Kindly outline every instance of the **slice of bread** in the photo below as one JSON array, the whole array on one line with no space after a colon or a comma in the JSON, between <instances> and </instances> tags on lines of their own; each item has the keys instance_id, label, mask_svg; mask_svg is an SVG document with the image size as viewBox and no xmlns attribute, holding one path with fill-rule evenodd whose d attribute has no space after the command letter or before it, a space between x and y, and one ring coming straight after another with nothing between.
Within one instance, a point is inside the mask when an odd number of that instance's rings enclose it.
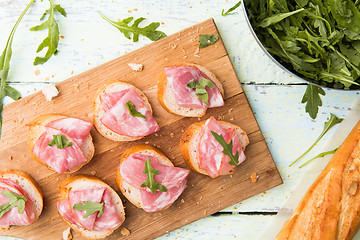
<instances>
[{"instance_id":1,"label":"slice of bread","mask_svg":"<svg viewBox=\"0 0 360 240\"><path fill-rule=\"evenodd\" d=\"M150 145L140 144L132 147L126 150L123 154L120 159L120 164L132 154L136 153L140 154L144 154L156 157L158 160L160 164L168 166L174 166L170 160L158 149ZM124 196L133 204L139 208L142 208L143 204L142 206L141 194L139 189L132 186L128 183L121 177L120 171L118 168L116 179L117 186L118 186ZM168 205L166 208L169 207Z\"/></svg>"},{"instance_id":2,"label":"slice of bread","mask_svg":"<svg viewBox=\"0 0 360 240\"><path fill-rule=\"evenodd\" d=\"M188 166L194 171L205 175L209 174L203 169L199 167L198 152L197 154L200 138L200 133L206 121L207 120L195 123L189 126L187 130L184 132L180 141L180 150L183 157ZM224 121L218 121L225 130L231 128L235 129L241 144L243 152L249 143L248 135L238 126ZM227 173L221 175L225 175L234 173L235 169Z\"/></svg>"},{"instance_id":3,"label":"slice of bread","mask_svg":"<svg viewBox=\"0 0 360 240\"><path fill-rule=\"evenodd\" d=\"M95 239L104 238L108 236L113 233L113 231L117 229L123 223L125 219L125 213L123 205L121 200L118 194L111 187L101 180L93 176L81 175L75 175L77 176L72 176L64 180L59 186L59 193L58 202L62 201L68 198L70 191L73 191L89 189L106 187L109 191L111 196L112 203L113 203L118 214L122 222L118 226L114 228L109 230L97 231L91 231L84 228L76 225L69 222L65 219L59 214L63 221L69 225L73 229L81 234L85 237L91 239Z\"/></svg>"},{"instance_id":4,"label":"slice of bread","mask_svg":"<svg viewBox=\"0 0 360 240\"><path fill-rule=\"evenodd\" d=\"M35 221L38 219L42 211L43 207L43 196L42 192L40 188L34 179L28 174L22 171L12 169L10 170L4 170L0 171L0 179L7 179L12 181L19 185L22 189L28 196L32 202L32 206L34 210L35 216ZM0 229L10 229L10 226L0 226Z\"/></svg>"},{"instance_id":5,"label":"slice of bread","mask_svg":"<svg viewBox=\"0 0 360 240\"><path fill-rule=\"evenodd\" d=\"M157 85L157 96L160 103L168 112L176 114L181 116L188 117L200 117L205 115L207 108L200 108L182 107L177 105L174 94L172 90L167 81L167 79L164 69L160 74L159 79ZM174 67L187 66L191 66L195 67L205 74L215 85L219 90L224 99L224 91L223 87L221 83L211 71L204 67L199 65L190 63L183 62L181 63L177 63L169 65L163 67Z\"/></svg>"},{"instance_id":6,"label":"slice of bread","mask_svg":"<svg viewBox=\"0 0 360 240\"><path fill-rule=\"evenodd\" d=\"M36 142L39 138L45 131L44 126L48 123L58 119L69 118L63 115L57 114L44 114L46 115L41 115L37 117L26 125L29 127L28 144L28 148L33 158L41 164L47 167L51 170L57 172L49 166L39 158L32 152L34 146ZM89 134L82 144L81 149L87 161L81 165L67 171L62 174L72 173L75 172L85 165L93 158L95 151L94 145L93 143L91 134Z\"/></svg>"},{"instance_id":7,"label":"slice of bread","mask_svg":"<svg viewBox=\"0 0 360 240\"><path fill-rule=\"evenodd\" d=\"M141 137L131 137L124 135L119 134L102 124L100 120L105 113L105 111L103 110L100 98L101 94L106 94L110 93L117 92L130 88L134 88L139 95L142 99L152 114L152 109L148 99L142 91L130 84L124 82L118 81L110 82L106 84L100 89L98 91L95 98L93 106L93 121L95 127L101 135L111 140L116 141L133 141L143 138Z\"/></svg>"}]
</instances>

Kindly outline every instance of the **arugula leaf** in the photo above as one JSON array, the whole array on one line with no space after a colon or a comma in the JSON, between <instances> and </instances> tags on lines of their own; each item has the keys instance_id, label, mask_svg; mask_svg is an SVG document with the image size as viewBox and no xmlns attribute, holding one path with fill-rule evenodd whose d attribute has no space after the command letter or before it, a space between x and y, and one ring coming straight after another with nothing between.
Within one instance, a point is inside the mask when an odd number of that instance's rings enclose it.
<instances>
[{"instance_id":1,"label":"arugula leaf","mask_svg":"<svg viewBox=\"0 0 360 240\"><path fill-rule=\"evenodd\" d=\"M70 143L65 136L58 134L57 135L53 135L53 140L48 143L48 147L49 146L53 147L52 146L56 145L58 149L62 149L73 145L71 141Z\"/></svg>"},{"instance_id":2,"label":"arugula leaf","mask_svg":"<svg viewBox=\"0 0 360 240\"><path fill-rule=\"evenodd\" d=\"M305 10L306 9L302 8L291 12L286 13L282 13L276 14L264 19L264 20L257 25L258 27L262 27L265 28L271 25L279 22L285 19L286 18L298 13Z\"/></svg>"},{"instance_id":3,"label":"arugula leaf","mask_svg":"<svg viewBox=\"0 0 360 240\"><path fill-rule=\"evenodd\" d=\"M317 158L324 157L327 155L331 154L335 154L335 153L338 149L339 148L335 148L335 149L321 153L312 158L300 166L299 168L301 168L305 166L315 159Z\"/></svg>"},{"instance_id":4,"label":"arugula leaf","mask_svg":"<svg viewBox=\"0 0 360 240\"><path fill-rule=\"evenodd\" d=\"M235 13L236 12L232 12L239 7L241 3L241 0L239 2L234 5L234 6L229 9L224 13L224 9L222 9L222 16L225 16L230 15Z\"/></svg>"},{"instance_id":5,"label":"arugula leaf","mask_svg":"<svg viewBox=\"0 0 360 240\"><path fill-rule=\"evenodd\" d=\"M126 38L131 39L131 32L133 35L133 42L138 42L139 38L139 35L142 35L148 38L152 41L156 41L167 36L165 33L155 30L160 26L160 22L153 22L147 26L141 29L138 25L147 18L142 18L142 17L135 20L133 24L130 27L129 24L133 19L133 17L129 17L118 22L113 21L108 18L99 11L98 10L99 15L105 20L113 26L119 29L121 33L123 33Z\"/></svg>"},{"instance_id":6,"label":"arugula leaf","mask_svg":"<svg viewBox=\"0 0 360 240\"><path fill-rule=\"evenodd\" d=\"M325 95L325 91L320 87L316 86L312 84L308 84L308 85L302 99L301 103L306 103L305 110L309 114L311 118L315 119L317 115L319 108L319 106L322 106L322 101L320 97L320 93L321 95Z\"/></svg>"},{"instance_id":7,"label":"arugula leaf","mask_svg":"<svg viewBox=\"0 0 360 240\"><path fill-rule=\"evenodd\" d=\"M140 117L146 119L148 118L136 110L135 105L130 101L129 100L126 104L126 106L130 114L135 117Z\"/></svg>"},{"instance_id":8,"label":"arugula leaf","mask_svg":"<svg viewBox=\"0 0 360 240\"><path fill-rule=\"evenodd\" d=\"M238 165L239 161L239 151L236 152L234 156L233 153L233 142L232 140L228 143L227 144L224 138L220 133L220 135L213 131L211 131L212 135L214 136L215 140L219 142L223 148L223 150L222 152L226 155L230 157L230 159L229 164L236 167Z\"/></svg>"},{"instance_id":9,"label":"arugula leaf","mask_svg":"<svg viewBox=\"0 0 360 240\"><path fill-rule=\"evenodd\" d=\"M292 163L288 166L290 167L293 165L310 151L320 140L332 127L342 122L343 119L341 118L336 117L335 115L331 113L330 119L326 122L324 124L324 128L323 130L319 136L316 140L310 147L307 151L306 151Z\"/></svg>"},{"instance_id":10,"label":"arugula leaf","mask_svg":"<svg viewBox=\"0 0 360 240\"><path fill-rule=\"evenodd\" d=\"M206 87L213 88L215 87L212 81L209 80L203 77L202 78L200 81L193 81L188 83L187 86L187 87L192 88L196 88L195 93L201 101L205 103L207 105L209 105L209 101L208 92L206 91Z\"/></svg>"},{"instance_id":11,"label":"arugula leaf","mask_svg":"<svg viewBox=\"0 0 360 240\"><path fill-rule=\"evenodd\" d=\"M83 217L84 218L86 218L94 213L98 211L97 217L99 217L104 214L103 207L105 203L104 202L100 203L96 203L89 201L83 201L83 204L75 204L73 205L73 209L80 211L86 211L86 212Z\"/></svg>"},{"instance_id":12,"label":"arugula leaf","mask_svg":"<svg viewBox=\"0 0 360 240\"><path fill-rule=\"evenodd\" d=\"M143 172L144 173L147 175L147 179L142 185L141 183L141 187L148 187L151 191L152 193L156 193L156 191L157 189L163 192L167 192L167 188L154 180L154 176L160 174L160 172L152 167L151 165L150 158L148 158L145 162L145 166Z\"/></svg>"},{"instance_id":13,"label":"arugula leaf","mask_svg":"<svg viewBox=\"0 0 360 240\"><path fill-rule=\"evenodd\" d=\"M211 34L212 35L206 35L200 34L199 37L199 48L204 48L215 43L217 40L218 42L219 37L215 35Z\"/></svg>"},{"instance_id":14,"label":"arugula leaf","mask_svg":"<svg viewBox=\"0 0 360 240\"><path fill-rule=\"evenodd\" d=\"M49 60L52 55L56 55L59 39L59 34L60 36L58 25L56 21L54 16L56 11L58 12L66 18L66 14L64 9L59 5L55 5L53 1L54 0L49 0L50 6L51 7L47 10L45 12L39 20L43 20L47 14L49 15L48 19L40 25L30 28L30 31L39 31L43 30L47 28L48 30L48 35L42 42L38 47L37 51L36 52L38 53L44 49L44 48L48 48L46 53L44 57L36 57L34 61L33 65L43 64Z\"/></svg>"},{"instance_id":15,"label":"arugula leaf","mask_svg":"<svg viewBox=\"0 0 360 240\"><path fill-rule=\"evenodd\" d=\"M25 208L25 202L27 201L26 197L22 196L23 195L18 195L12 192L6 190L1 192L2 195L9 198L9 202L6 203L0 206L0 218L7 212L17 205L18 209L18 213L21 214L22 214Z\"/></svg>"},{"instance_id":16,"label":"arugula leaf","mask_svg":"<svg viewBox=\"0 0 360 240\"><path fill-rule=\"evenodd\" d=\"M2 126L2 120L3 104L3 100L6 96L10 97L14 100L18 100L21 96L19 92L15 89L7 85L7 79L10 66L10 63L12 52L11 46L16 29L23 17L35 0L31 0L21 14L17 20L13 28L12 29L6 44L5 48L0 56L0 136L1 138Z\"/></svg>"}]
</instances>

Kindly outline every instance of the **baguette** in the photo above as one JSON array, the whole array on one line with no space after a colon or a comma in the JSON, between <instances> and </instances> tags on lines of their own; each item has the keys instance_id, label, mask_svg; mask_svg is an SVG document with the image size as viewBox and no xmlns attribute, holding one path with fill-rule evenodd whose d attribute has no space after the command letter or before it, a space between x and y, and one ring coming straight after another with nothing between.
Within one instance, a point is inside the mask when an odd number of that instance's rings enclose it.
<instances>
[{"instance_id":1,"label":"baguette","mask_svg":"<svg viewBox=\"0 0 360 240\"><path fill-rule=\"evenodd\" d=\"M175 100L174 94L171 88L167 82L167 78L164 69L160 74L159 79L157 85L157 96L160 103L168 112L182 116L187 117L200 117L205 115L207 108L195 108L178 106ZM183 62L181 63L177 63L170 65L164 66L166 67L189 66L195 67L205 74L215 85L219 90L224 99L224 91L223 87L221 83L211 71L204 67L199 65L190 63Z\"/></svg>"}]
</instances>

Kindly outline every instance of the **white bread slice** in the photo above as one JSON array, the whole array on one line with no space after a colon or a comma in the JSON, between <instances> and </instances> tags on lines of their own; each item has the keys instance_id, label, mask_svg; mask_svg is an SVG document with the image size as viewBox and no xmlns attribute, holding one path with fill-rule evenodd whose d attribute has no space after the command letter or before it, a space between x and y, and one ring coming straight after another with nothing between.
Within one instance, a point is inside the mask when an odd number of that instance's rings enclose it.
<instances>
[{"instance_id":1,"label":"white bread slice","mask_svg":"<svg viewBox=\"0 0 360 240\"><path fill-rule=\"evenodd\" d=\"M22 189L28 195L32 202L32 206L34 210L35 216L35 221L38 219L42 211L43 207L43 196L42 192L40 188L34 179L28 174L22 171L12 169L10 170L1 170L0 173L0 179L7 179L12 181L19 185ZM0 226L0 229L6 230L10 229L10 226Z\"/></svg>"},{"instance_id":2,"label":"white bread slice","mask_svg":"<svg viewBox=\"0 0 360 240\"><path fill-rule=\"evenodd\" d=\"M170 160L158 149L150 145L140 144L132 147L126 150L123 154L120 159L120 164L132 154L136 153L140 154L144 154L156 157L158 160L160 164L168 166L174 166ZM118 168L116 179L117 186L118 186L124 196L133 204L139 208L142 208L142 203L140 190L132 186L128 183L121 177L120 171ZM168 207L164 208L165 209Z\"/></svg>"},{"instance_id":3,"label":"white bread slice","mask_svg":"<svg viewBox=\"0 0 360 240\"><path fill-rule=\"evenodd\" d=\"M58 119L69 118L63 115L57 114L44 114L46 115L41 115L37 117L29 123L27 125L29 128L28 144L28 148L31 153L32 157L37 161L51 170L57 172L49 166L34 154L32 150L35 144L38 139L45 131L44 126L48 123ZM88 160L81 165L67 171L62 174L65 174L75 172L88 163L94 156L95 150L93 143L91 134L89 134L82 144L81 149L87 159Z\"/></svg>"},{"instance_id":4,"label":"white bread slice","mask_svg":"<svg viewBox=\"0 0 360 240\"><path fill-rule=\"evenodd\" d=\"M114 228L109 230L99 231L91 231L84 228L71 223L66 220L59 214L63 221L70 227L81 234L85 237L91 239L97 239L104 238L112 234L114 230L121 226L125 219L125 213L123 205L121 200L118 194L111 187L101 180L93 176L81 175L75 175L77 176L72 176L64 180L59 186L59 193L58 202L65 200L68 196L71 191L83 190L87 189L98 188L106 187L109 191L111 196L111 199L122 222L118 226Z\"/></svg>"},{"instance_id":5,"label":"white bread slice","mask_svg":"<svg viewBox=\"0 0 360 240\"><path fill-rule=\"evenodd\" d=\"M207 120L203 121L197 122L189 126L187 130L184 132L180 141L180 150L183 157L188 166L194 171L205 175L209 174L203 169L199 167L198 154L197 154L200 138L200 132L204 125ZM218 121L224 129L234 128L239 138L242 148L243 152L249 143L248 135L238 126L224 121ZM236 168L229 172L221 175L233 174Z\"/></svg>"},{"instance_id":6,"label":"white bread slice","mask_svg":"<svg viewBox=\"0 0 360 240\"><path fill-rule=\"evenodd\" d=\"M93 106L93 119L94 125L100 134L109 139L115 141L133 141L143 138L141 137L131 137L124 135L119 134L113 131L104 125L102 123L100 120L105 113L102 107L100 99L100 94L106 94L110 93L117 92L130 88L134 88L140 96L152 114L152 109L148 99L142 91L130 84L124 82L118 81L113 81L115 82L110 82L106 84L100 89L98 91L95 98Z\"/></svg>"},{"instance_id":7,"label":"white bread slice","mask_svg":"<svg viewBox=\"0 0 360 240\"><path fill-rule=\"evenodd\" d=\"M168 112L176 114L181 116L188 117L200 117L205 115L207 108L198 108L182 107L177 105L174 94L171 88L167 83L167 79L164 69L160 74L159 79L157 85L157 93L158 99L160 103ZM188 66L192 66L197 68L207 76L216 86L219 90L224 99L224 91L223 87L221 83L211 71L204 67L199 65L190 63L183 62L181 63L176 63L171 65L163 66L165 67Z\"/></svg>"}]
</instances>

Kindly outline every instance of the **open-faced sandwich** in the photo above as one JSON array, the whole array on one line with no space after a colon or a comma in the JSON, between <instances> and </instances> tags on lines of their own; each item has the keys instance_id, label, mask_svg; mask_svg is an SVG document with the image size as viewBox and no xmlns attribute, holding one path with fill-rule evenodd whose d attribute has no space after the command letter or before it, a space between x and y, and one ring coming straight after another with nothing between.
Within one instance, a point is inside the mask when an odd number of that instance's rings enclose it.
<instances>
[{"instance_id":1,"label":"open-faced sandwich","mask_svg":"<svg viewBox=\"0 0 360 240\"><path fill-rule=\"evenodd\" d=\"M184 132L180 142L180 147L182 155L189 167L196 172L215 178L220 175L224 175L234 173L236 166L243 162L246 158L244 153L245 147L249 144L249 140L245 132L239 127L230 123L222 121L217 121L214 117L210 117L208 120L195 123L189 126L187 130Z\"/></svg>"},{"instance_id":2,"label":"open-faced sandwich","mask_svg":"<svg viewBox=\"0 0 360 240\"><path fill-rule=\"evenodd\" d=\"M161 151L154 147L149 145L135 145L124 152L120 160L120 165L116 180L118 187L126 198L137 207L142 208L147 212L154 212L162 210L170 206L179 197L186 187L188 175L190 171L182 168L176 167L171 162Z\"/></svg>"},{"instance_id":3,"label":"open-faced sandwich","mask_svg":"<svg viewBox=\"0 0 360 240\"><path fill-rule=\"evenodd\" d=\"M164 67L160 75L157 86L157 93L159 101L164 108L168 111L175 114L187 117L200 117L205 115L207 108L224 106L224 90L220 81L216 78L214 74L204 67L199 65L188 63L178 63Z\"/></svg>"},{"instance_id":4,"label":"open-faced sandwich","mask_svg":"<svg viewBox=\"0 0 360 240\"><path fill-rule=\"evenodd\" d=\"M70 227L83 235L84 237L92 239L104 238L109 235L123 223L125 219L125 214L123 205L121 200L117 193L108 185L99 179L93 176L77 175L65 179L59 186L59 196L57 204L58 211L61 217Z\"/></svg>"},{"instance_id":5,"label":"open-faced sandwich","mask_svg":"<svg viewBox=\"0 0 360 240\"><path fill-rule=\"evenodd\" d=\"M153 133L160 129L152 114L152 108L147 98L144 93L132 85L124 82L117 81L109 83L99 90L96 96L93 107L94 115L94 125L101 135L114 141L134 141Z\"/></svg>"},{"instance_id":6,"label":"open-faced sandwich","mask_svg":"<svg viewBox=\"0 0 360 240\"><path fill-rule=\"evenodd\" d=\"M47 114L36 117L33 121L28 124L29 128L28 147L34 159L46 166L50 169L60 174L65 173L75 172L90 161L94 154L94 147L90 133L92 127L92 123L81 119L68 117L63 115L55 114Z\"/></svg>"},{"instance_id":7,"label":"open-faced sandwich","mask_svg":"<svg viewBox=\"0 0 360 240\"><path fill-rule=\"evenodd\" d=\"M43 199L41 190L33 178L26 173L18 170L4 170L0 172L0 229L8 230L11 225L29 225L33 223L37 220L41 213L43 208Z\"/></svg>"}]
</instances>

